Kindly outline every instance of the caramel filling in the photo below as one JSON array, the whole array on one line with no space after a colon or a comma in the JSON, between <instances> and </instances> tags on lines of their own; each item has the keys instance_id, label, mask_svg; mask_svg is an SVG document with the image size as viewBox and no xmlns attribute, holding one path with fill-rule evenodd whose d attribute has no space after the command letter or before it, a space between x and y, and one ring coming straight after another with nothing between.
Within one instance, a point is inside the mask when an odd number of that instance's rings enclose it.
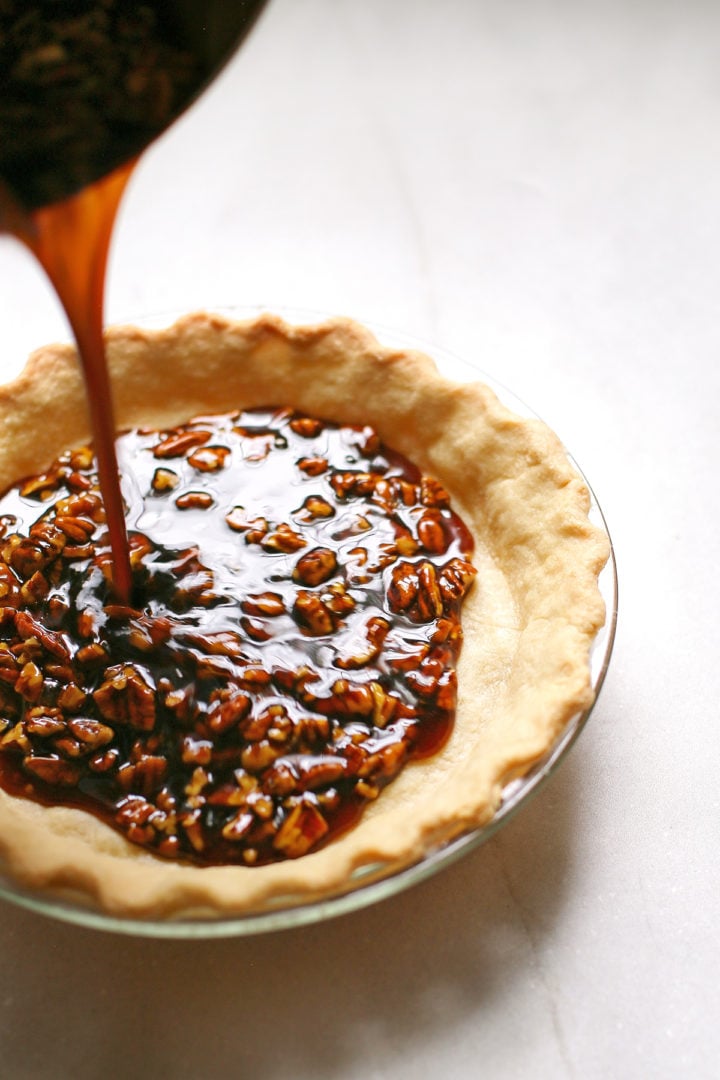
<instances>
[{"instance_id":1,"label":"caramel filling","mask_svg":"<svg viewBox=\"0 0 720 1080\"><path fill-rule=\"evenodd\" d=\"M202 864L259 864L305 855L350 826L408 760L435 752L450 734L456 698L455 664L461 643L460 604L476 572L469 562L473 542L440 484L382 445L372 429L342 427L281 408L198 418L169 431L135 430L116 441L131 548L133 591L128 605L113 600L107 528L93 452L88 446L63 454L45 474L26 479L0 499L0 785L11 793L92 811L131 840L157 854Z\"/></svg>"}]
</instances>

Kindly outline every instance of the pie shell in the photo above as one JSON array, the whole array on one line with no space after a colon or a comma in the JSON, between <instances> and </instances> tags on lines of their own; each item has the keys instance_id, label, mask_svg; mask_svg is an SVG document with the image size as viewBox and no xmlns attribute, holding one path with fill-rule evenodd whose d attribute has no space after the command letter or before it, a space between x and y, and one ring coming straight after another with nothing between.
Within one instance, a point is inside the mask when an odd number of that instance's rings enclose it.
<instances>
[{"instance_id":1,"label":"pie shell","mask_svg":"<svg viewBox=\"0 0 720 1080\"><path fill-rule=\"evenodd\" d=\"M453 734L433 757L407 765L352 829L322 849L294 860L258 867L235 866L202 868L161 859L134 845L90 814L67 807L48 807L0 791L0 853L6 873L27 889L70 898L113 915L152 919L226 917L305 903L341 893L373 876L406 867L449 838L489 822L500 802L503 785L525 772L547 752L572 717L592 704L589 651L606 614L596 580L610 552L606 535L589 522L589 493L555 436L542 422L513 415L484 384L452 383L439 374L432 360L419 352L383 347L370 332L349 319L336 318L313 326L294 327L271 315L240 322L200 311L160 331L119 325L106 332L118 428L174 425L202 412L285 404L340 424L371 424L385 442L443 483L474 538L477 579L463 606L464 643L458 667L458 706ZM83 383L74 347L58 344L35 351L18 379L0 389L0 490L48 466L62 451L90 439Z\"/></svg>"}]
</instances>

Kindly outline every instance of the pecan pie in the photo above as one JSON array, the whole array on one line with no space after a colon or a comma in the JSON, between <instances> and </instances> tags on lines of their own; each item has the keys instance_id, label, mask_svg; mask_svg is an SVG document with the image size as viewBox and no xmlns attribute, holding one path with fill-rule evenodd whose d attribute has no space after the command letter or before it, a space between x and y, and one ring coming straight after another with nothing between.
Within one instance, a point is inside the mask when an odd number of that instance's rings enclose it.
<instances>
[{"instance_id":1,"label":"pecan pie","mask_svg":"<svg viewBox=\"0 0 720 1080\"><path fill-rule=\"evenodd\" d=\"M450 384L420 353L387 349L359 325L339 318L313 327L291 327L270 315L242 323L202 312L159 332L119 326L107 332L120 435L118 440L136 591L126 604L113 601L102 504L82 416L83 386L72 347L53 345L34 354L20 378L2 390L5 420L0 439L0 641L0 848L7 871L26 887L74 897L112 913L141 917L238 914L342 893L362 870L400 869L456 834L490 820L506 783L540 759L574 714L591 704L589 650L605 615L596 580L607 557L607 540L588 520L589 494L552 433L538 421L515 417L482 384Z\"/></svg>"}]
</instances>

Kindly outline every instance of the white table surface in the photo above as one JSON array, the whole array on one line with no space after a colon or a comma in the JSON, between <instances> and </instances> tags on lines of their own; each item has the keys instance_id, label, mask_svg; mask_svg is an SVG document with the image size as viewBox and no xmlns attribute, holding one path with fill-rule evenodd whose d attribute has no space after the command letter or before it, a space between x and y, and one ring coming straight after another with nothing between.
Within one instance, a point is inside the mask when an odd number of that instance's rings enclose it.
<instances>
[{"instance_id":1,"label":"white table surface","mask_svg":"<svg viewBox=\"0 0 720 1080\"><path fill-rule=\"evenodd\" d=\"M377 906L321 925L248 939L193 943L140 940L80 929L0 903L0 1072L11 1080L103 1077L242 1078L707 1078L720 1076L719 937L718 663L720 243L720 8L712 3L532 0L273 0L252 38L207 95L142 161L122 208L109 276L108 318L212 304L282 305L355 315L427 338L479 364L520 394L559 432L593 482L616 544L621 590L620 621L611 671L590 725L545 791L490 843L428 882ZM1 239L2 377L19 371L28 349L65 332L62 318L39 272L17 245Z\"/></svg>"}]
</instances>

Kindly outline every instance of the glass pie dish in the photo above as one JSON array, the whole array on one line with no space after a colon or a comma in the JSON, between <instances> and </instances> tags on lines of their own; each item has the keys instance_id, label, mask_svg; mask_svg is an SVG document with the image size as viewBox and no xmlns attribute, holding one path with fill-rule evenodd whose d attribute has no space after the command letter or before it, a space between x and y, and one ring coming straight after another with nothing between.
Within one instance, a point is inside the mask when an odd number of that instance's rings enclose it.
<instances>
[{"instance_id":1,"label":"glass pie dish","mask_svg":"<svg viewBox=\"0 0 720 1080\"><path fill-rule=\"evenodd\" d=\"M253 933L312 922L355 909L394 893L430 875L492 835L550 775L583 726L591 709L585 708L570 716L565 712L561 731L554 727L551 745L542 744L543 756L513 770L513 779L504 784L501 797L492 801L496 811L489 821L485 815L482 825L453 830L452 839L424 844L421 853L394 859L385 854L381 861L367 856L318 896L287 886L255 903L247 913L225 912L198 915L183 913L158 916L108 914L94 907L46 892L41 894L20 887L7 876L0 881L0 894L35 910L84 925L116 931L166 937L205 937ZM415 349L431 357L448 386L481 381L486 385L493 383L472 367L422 342L373 328L377 340L355 335L354 342L362 342L364 365L380 341L382 350L403 349L408 358ZM590 659L590 681L595 701L603 680L612 647L616 606L616 583L612 555L600 576L599 587L606 611L605 625L595 638ZM303 327L309 316L286 312L283 326L259 320L261 338L280 334L284 341L301 342L301 356L309 336L318 338L317 327ZM606 538L605 550L609 549L609 538L596 500L591 495L589 517L596 530ZM499 399L517 415L533 415L503 388L493 387ZM468 410L468 396L461 386L453 398L462 404L472 425L480 414ZM536 696L535 682L521 682L523 698ZM570 479L567 463L559 470L560 487ZM325 410L330 413L340 399L329 396L325 397ZM206 322L205 330L215 332L214 316L201 316ZM572 547L573 523L561 524ZM531 702L533 715L543 711L543 700ZM387 377L386 368L374 370L381 382ZM167 326L168 318L152 321L152 325ZM371 368L360 366L362 381ZM51 863L56 853L45 848ZM261 872L245 869L245 876ZM510 421L501 416L499 427ZM248 313L233 311L234 318ZM318 335L325 343L326 330Z\"/></svg>"}]
</instances>

